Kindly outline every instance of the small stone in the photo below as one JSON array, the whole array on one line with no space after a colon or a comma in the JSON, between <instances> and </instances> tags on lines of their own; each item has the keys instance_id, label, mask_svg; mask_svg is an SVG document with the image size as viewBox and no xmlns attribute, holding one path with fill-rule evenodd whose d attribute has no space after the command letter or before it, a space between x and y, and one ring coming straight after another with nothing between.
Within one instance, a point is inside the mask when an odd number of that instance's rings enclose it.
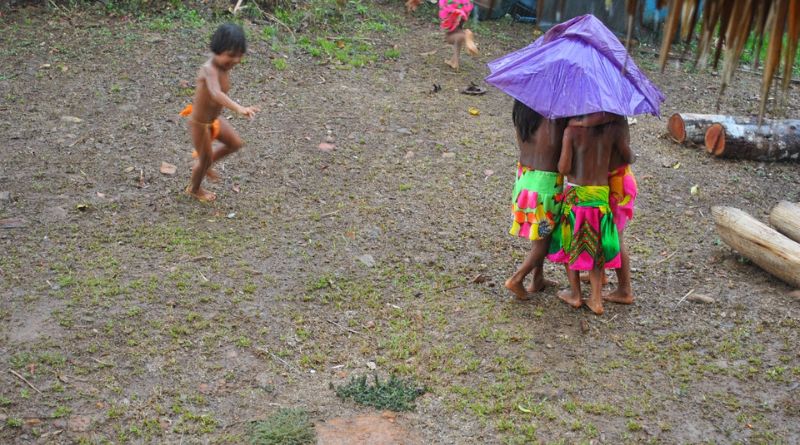
<instances>
[{"instance_id":1,"label":"small stone","mask_svg":"<svg viewBox=\"0 0 800 445\"><path fill-rule=\"evenodd\" d=\"M455 158L455 156L456 154L452 152L446 152L442 154L442 158L449 159Z\"/></svg>"},{"instance_id":2,"label":"small stone","mask_svg":"<svg viewBox=\"0 0 800 445\"><path fill-rule=\"evenodd\" d=\"M332 143L331 144L335 142L335 137L331 135L329 135L325 137L325 142L330 143Z\"/></svg>"},{"instance_id":3,"label":"small stone","mask_svg":"<svg viewBox=\"0 0 800 445\"><path fill-rule=\"evenodd\" d=\"M330 143L325 142L321 143L320 143L318 147L321 151L325 152L329 152L335 149L335 145Z\"/></svg>"},{"instance_id":4,"label":"small stone","mask_svg":"<svg viewBox=\"0 0 800 445\"><path fill-rule=\"evenodd\" d=\"M358 258L359 261L366 266L370 268L374 267L376 264L376 262L373 256L369 254L366 254L359 257Z\"/></svg>"},{"instance_id":5,"label":"small stone","mask_svg":"<svg viewBox=\"0 0 800 445\"><path fill-rule=\"evenodd\" d=\"M367 361L367 366L370 370L374 370L378 368L377 367L376 363L369 361L368 363Z\"/></svg>"},{"instance_id":6,"label":"small stone","mask_svg":"<svg viewBox=\"0 0 800 445\"><path fill-rule=\"evenodd\" d=\"M173 175L177 172L177 167L175 165L165 162L162 161L160 168L160 172L163 174L168 175Z\"/></svg>"},{"instance_id":7,"label":"small stone","mask_svg":"<svg viewBox=\"0 0 800 445\"><path fill-rule=\"evenodd\" d=\"M410 159L414 157L415 156L415 152L410 150L405 154L404 159Z\"/></svg>"},{"instance_id":8,"label":"small stone","mask_svg":"<svg viewBox=\"0 0 800 445\"><path fill-rule=\"evenodd\" d=\"M407 128L405 128L401 127L396 130L398 133L406 135L410 135L413 133Z\"/></svg>"},{"instance_id":9,"label":"small stone","mask_svg":"<svg viewBox=\"0 0 800 445\"><path fill-rule=\"evenodd\" d=\"M76 123L81 123L83 120L77 117L73 116L63 115L65 116L61 116L61 120L65 122Z\"/></svg>"},{"instance_id":10,"label":"small stone","mask_svg":"<svg viewBox=\"0 0 800 445\"><path fill-rule=\"evenodd\" d=\"M211 392L210 389L209 385L205 383L202 383L198 385L198 391L202 394L207 394Z\"/></svg>"}]
</instances>

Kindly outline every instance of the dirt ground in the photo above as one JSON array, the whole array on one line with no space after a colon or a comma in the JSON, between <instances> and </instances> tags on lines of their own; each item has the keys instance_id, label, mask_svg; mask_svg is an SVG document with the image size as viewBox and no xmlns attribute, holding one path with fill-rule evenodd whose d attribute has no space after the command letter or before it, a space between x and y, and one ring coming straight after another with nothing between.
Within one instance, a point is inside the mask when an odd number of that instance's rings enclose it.
<instances>
[{"instance_id":1,"label":"dirt ground","mask_svg":"<svg viewBox=\"0 0 800 445\"><path fill-rule=\"evenodd\" d=\"M305 407L316 421L375 412L336 397L329 385L374 372L413 378L428 388L413 412L400 414L396 420L425 443L756 443L800 443L800 304L789 288L722 244L714 231L710 206L736 206L763 220L778 200L800 201L799 165L719 160L665 139L666 119L672 112L713 112L720 78L671 63L664 74L657 72L654 47L640 46L634 53L637 63L666 94L662 117L640 116L631 128L640 193L636 215L628 230L636 304L629 306L607 304L605 316L569 308L548 291L529 302L515 303L501 285L522 259L529 245L508 235L509 202L516 160L510 98L489 86L483 97L459 94L471 81L483 85L487 62L532 41L532 26L502 20L478 25L481 54L454 73L441 62L449 54L429 6L408 17L399 2L370 2L369 15L352 15L353 23L376 24L348 41L369 44L375 60L357 68L304 51L279 27L279 37L268 37L261 22L248 24L250 50L246 62L233 71L231 96L242 104L264 109L253 121L231 118L247 145L219 167L224 181L209 187L219 195L215 204L201 204L182 194L189 178L191 148L184 121L176 114L191 98L196 68L205 60L207 40L218 22L119 18L77 9L68 14L33 8L5 11L0 20L0 139L3 143L0 178L0 219L18 219L0 231L0 443L247 443L249 423L285 407ZM720 112L747 116L758 106L759 77L740 72ZM549 264L545 274L565 286L564 270ZM797 116L798 88L793 85L787 115ZM710 305L683 299L690 292L714 298ZM178 166L174 176L158 173L162 161ZM322 141L336 145L331 152L317 148ZM314 31L297 28L295 39ZM320 33L333 43L342 37Z\"/></svg>"}]
</instances>

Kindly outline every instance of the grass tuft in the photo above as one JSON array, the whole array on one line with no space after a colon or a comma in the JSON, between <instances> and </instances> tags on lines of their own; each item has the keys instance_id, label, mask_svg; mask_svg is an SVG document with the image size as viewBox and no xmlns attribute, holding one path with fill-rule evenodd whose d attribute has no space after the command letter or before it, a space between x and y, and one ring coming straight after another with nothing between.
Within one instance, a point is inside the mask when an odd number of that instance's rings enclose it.
<instances>
[{"instance_id":1,"label":"grass tuft","mask_svg":"<svg viewBox=\"0 0 800 445\"><path fill-rule=\"evenodd\" d=\"M415 385L413 381L400 379L392 375L386 382L381 382L376 374L374 377L374 384L368 384L366 375L359 377L353 377L348 384L334 388L337 396L344 400L350 398L360 404L374 407L378 409L386 409L394 411L410 411L415 409L414 399L426 392L424 388Z\"/></svg>"},{"instance_id":2,"label":"grass tuft","mask_svg":"<svg viewBox=\"0 0 800 445\"><path fill-rule=\"evenodd\" d=\"M308 414L303 408L282 408L274 414L268 417L266 420L254 422L251 427L250 439L250 443L254 445L303 445L315 443L316 436L313 425L309 418Z\"/></svg>"}]
</instances>

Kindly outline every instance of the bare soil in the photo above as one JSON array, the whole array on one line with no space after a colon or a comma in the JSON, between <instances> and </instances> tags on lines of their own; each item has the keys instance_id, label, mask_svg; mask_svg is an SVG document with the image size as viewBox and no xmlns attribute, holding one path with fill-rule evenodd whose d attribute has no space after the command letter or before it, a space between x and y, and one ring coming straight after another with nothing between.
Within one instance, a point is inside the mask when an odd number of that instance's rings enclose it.
<instances>
[{"instance_id":1,"label":"bare soil","mask_svg":"<svg viewBox=\"0 0 800 445\"><path fill-rule=\"evenodd\" d=\"M530 302L515 303L501 285L522 259L529 245L508 235L509 201L516 159L510 97L483 84L487 62L532 41L532 26L503 21L481 23L477 30L481 53L455 73L441 62L449 53L428 6L408 17L399 2L369 4L392 20L393 29L360 35L379 56L359 69L313 56L291 44L261 39L263 24L250 23L249 57L233 71L231 96L240 103L264 108L253 121L230 118L247 145L219 166L224 181L210 187L219 200L205 205L182 194L189 177L191 147L184 121L176 115L191 98L196 69L205 60L207 39L216 25L158 27L149 19L132 20L80 10L65 14L34 8L8 10L0 18L0 123L0 191L10 194L0 205L0 219L19 218L17 227L0 230L0 443L247 443L249 421L262 419L281 407L305 407L316 421L376 412L338 399L329 386L366 373L412 377L429 389L413 411L396 419L424 443L800 443L800 303L787 287L719 242L709 213L712 205L736 206L763 220L778 200L800 201L799 165L719 160L665 139L666 119L640 115L631 130L640 192L636 215L626 232L632 256L635 305L609 305L601 318L561 303L552 288ZM659 74L652 46L635 49L635 60L668 97L662 112L713 112L719 77L672 64ZM722 105L721 113L740 115L756 112L760 78L740 72ZM786 110L791 117L798 113L798 89L793 85ZM562 268L548 264L545 275L567 286ZM485 96L459 94L471 82L488 87ZM710 305L683 299L690 292L714 298ZM175 176L158 173L162 161L179 166ZM317 149L323 141L336 146L331 152ZM383 56L390 48L400 52L396 59Z\"/></svg>"}]
</instances>

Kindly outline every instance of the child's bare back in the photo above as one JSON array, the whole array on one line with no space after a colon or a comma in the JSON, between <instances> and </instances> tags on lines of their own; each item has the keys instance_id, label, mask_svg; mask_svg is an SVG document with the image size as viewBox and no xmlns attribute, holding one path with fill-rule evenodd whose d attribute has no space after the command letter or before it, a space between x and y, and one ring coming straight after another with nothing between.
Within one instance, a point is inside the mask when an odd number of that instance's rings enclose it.
<instances>
[{"instance_id":1,"label":"child's bare back","mask_svg":"<svg viewBox=\"0 0 800 445\"><path fill-rule=\"evenodd\" d=\"M568 126L564 131L562 154L559 164L559 171L563 174L567 175L571 183L582 185L608 185L608 172L614 150L630 150L626 142L622 148L620 142L623 138L627 141L627 122L617 120L599 126L591 127ZM621 159L625 159L625 154L621 152Z\"/></svg>"}]
</instances>

